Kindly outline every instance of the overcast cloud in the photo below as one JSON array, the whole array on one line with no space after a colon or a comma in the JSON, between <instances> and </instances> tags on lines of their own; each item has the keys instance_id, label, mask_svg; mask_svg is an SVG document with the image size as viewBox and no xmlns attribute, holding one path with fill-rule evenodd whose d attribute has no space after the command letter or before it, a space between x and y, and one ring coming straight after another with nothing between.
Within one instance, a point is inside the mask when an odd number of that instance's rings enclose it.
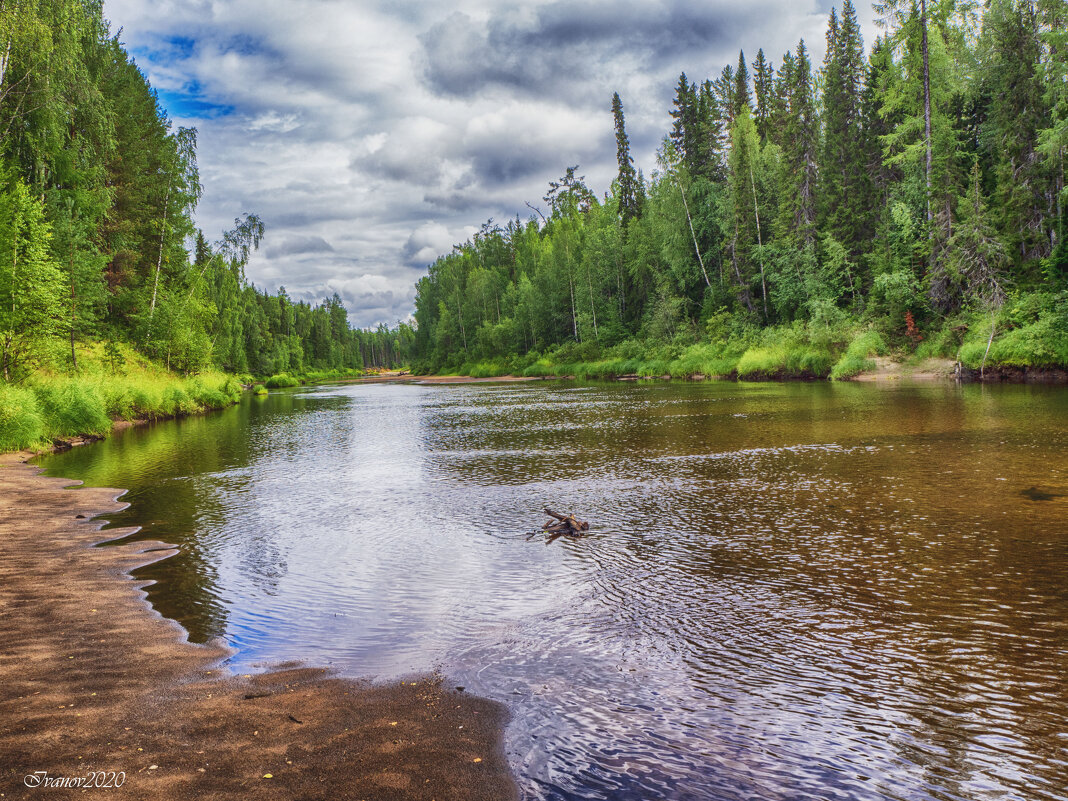
<instances>
[{"instance_id":1,"label":"overcast cloud","mask_svg":"<svg viewBox=\"0 0 1068 801\"><path fill-rule=\"evenodd\" d=\"M598 195L607 190L616 170L610 101L614 90L622 95L634 160L649 175L661 137L670 127L669 107L680 70L696 81L715 76L744 49L750 63L760 46L774 64L803 37L818 65L822 58L829 0L599 2L575 0L428 3L397 0L105 0L105 14L155 88L175 124L197 126L204 197L196 218L210 239L216 239L243 211L259 213L268 227L264 243L246 269L253 283L273 291L283 284L291 296L315 302L338 291L357 326L392 324L412 313L415 282L435 258L469 237L485 220L529 216L525 201L539 204L548 182L576 163ZM874 37L871 9L862 1L857 4L867 43Z\"/></svg>"}]
</instances>

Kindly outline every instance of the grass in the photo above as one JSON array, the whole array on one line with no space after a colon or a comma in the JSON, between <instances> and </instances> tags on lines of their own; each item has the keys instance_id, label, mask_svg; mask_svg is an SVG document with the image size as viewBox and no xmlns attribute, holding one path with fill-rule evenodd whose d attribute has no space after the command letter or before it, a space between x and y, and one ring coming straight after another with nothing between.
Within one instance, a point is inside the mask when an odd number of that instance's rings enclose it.
<instances>
[{"instance_id":1,"label":"grass","mask_svg":"<svg viewBox=\"0 0 1068 801\"><path fill-rule=\"evenodd\" d=\"M286 373L281 373L270 376L264 383L268 389L295 387L300 385L300 380Z\"/></svg>"},{"instance_id":2,"label":"grass","mask_svg":"<svg viewBox=\"0 0 1068 801\"><path fill-rule=\"evenodd\" d=\"M576 348L568 346L552 349L545 353L464 363L455 372L463 375L490 377L513 374L531 377L574 377L578 379L613 379L622 376L637 376L641 378L661 378L725 377L760 378L783 376L828 376L835 360L829 348L821 344L814 344L793 328L766 329L756 344L741 340L680 346L628 341L603 351L598 358L577 358Z\"/></svg>"},{"instance_id":3,"label":"grass","mask_svg":"<svg viewBox=\"0 0 1068 801\"><path fill-rule=\"evenodd\" d=\"M103 347L100 343L83 347L79 354L79 373L59 374L42 371L29 377L23 385L0 384L0 451L44 448L56 439L75 436L102 436L109 432L114 420L159 419L187 415L228 406L240 400L243 389L237 378L213 370L185 378L171 373L144 359L131 350L125 353L120 372L111 370L102 355Z\"/></svg>"},{"instance_id":4,"label":"grass","mask_svg":"<svg viewBox=\"0 0 1068 801\"><path fill-rule=\"evenodd\" d=\"M851 378L863 372L875 369L876 365L870 357L878 355L884 355L889 351L881 335L876 331L870 330L859 334L852 340L845 351L830 371L830 379L839 380Z\"/></svg>"},{"instance_id":5,"label":"grass","mask_svg":"<svg viewBox=\"0 0 1068 801\"><path fill-rule=\"evenodd\" d=\"M968 329L959 351L959 361L971 368L979 368L986 357L986 367L1006 366L1019 367L1068 367L1068 292L1055 293L1033 293L1012 298L993 316L989 313L977 313L970 319ZM992 325L994 329L994 338L990 339Z\"/></svg>"},{"instance_id":6,"label":"grass","mask_svg":"<svg viewBox=\"0 0 1068 801\"><path fill-rule=\"evenodd\" d=\"M25 387L0 384L0 451L6 452L34 447L46 443L44 423L33 391Z\"/></svg>"}]
</instances>

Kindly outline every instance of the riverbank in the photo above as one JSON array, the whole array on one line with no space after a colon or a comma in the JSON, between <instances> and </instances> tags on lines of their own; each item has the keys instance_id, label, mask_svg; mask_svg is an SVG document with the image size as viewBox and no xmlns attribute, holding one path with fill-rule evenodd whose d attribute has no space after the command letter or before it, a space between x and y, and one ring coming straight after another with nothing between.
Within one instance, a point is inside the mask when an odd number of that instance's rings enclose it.
<instances>
[{"instance_id":1,"label":"riverbank","mask_svg":"<svg viewBox=\"0 0 1068 801\"><path fill-rule=\"evenodd\" d=\"M341 384L390 383L443 384L506 383L519 383L540 381L556 376L527 376L505 375L486 377L478 377L459 375L414 375L407 371L399 371L373 374L363 377L332 382Z\"/></svg>"},{"instance_id":2,"label":"riverbank","mask_svg":"<svg viewBox=\"0 0 1068 801\"><path fill-rule=\"evenodd\" d=\"M75 779L92 775L102 782L125 773L123 787L104 791L114 798L148 799L207 798L333 798L499 800L517 796L500 741L507 711L498 704L449 689L435 676L387 686L336 678L323 669L284 665L263 674L231 677L221 663L229 653L220 643L201 646L188 643L181 628L153 611L129 571L173 554L165 543L143 542L104 548L90 547L102 539L100 515L122 509L117 490L89 488L70 491L68 480L44 477L20 453L0 455L0 640L3 644L0 672L0 795L10 798L28 795L26 776ZM107 531L108 538L132 532Z\"/></svg>"},{"instance_id":3,"label":"riverbank","mask_svg":"<svg viewBox=\"0 0 1068 801\"><path fill-rule=\"evenodd\" d=\"M876 356L859 372L832 380L871 382L902 380L923 381L941 381L954 380L969 383L1015 383L1068 385L1068 368L1026 368L995 366L982 371L961 365L952 359L942 358L929 358L907 362L896 361L887 357ZM593 378L604 380L627 381L653 380L724 381L821 381L832 377L804 372L783 371L740 375L735 372L724 375L706 375L701 373L675 374L668 372L661 374L590 374L579 370L579 374L507 375L492 377L478 377L447 375L424 376L394 375L358 380L350 383L384 382L402 382L426 384L456 384L553 380L569 380Z\"/></svg>"},{"instance_id":4,"label":"riverbank","mask_svg":"<svg viewBox=\"0 0 1068 801\"><path fill-rule=\"evenodd\" d=\"M114 427L148 421L175 418L224 408L240 401L245 389L237 377L215 371L189 376L179 376L144 360L136 364L126 366L122 372L111 372L98 363L85 365L79 373L57 374L42 371L30 375L20 383L0 382L0 452L27 450L46 450L81 438L98 439L110 433Z\"/></svg>"}]
</instances>

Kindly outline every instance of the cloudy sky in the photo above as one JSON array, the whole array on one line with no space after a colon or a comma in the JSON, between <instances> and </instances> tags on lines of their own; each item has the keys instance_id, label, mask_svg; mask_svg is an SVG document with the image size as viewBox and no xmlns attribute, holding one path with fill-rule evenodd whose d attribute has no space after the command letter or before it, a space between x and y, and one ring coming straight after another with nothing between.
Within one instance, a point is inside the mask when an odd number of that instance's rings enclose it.
<instances>
[{"instance_id":1,"label":"cloudy sky","mask_svg":"<svg viewBox=\"0 0 1068 801\"><path fill-rule=\"evenodd\" d=\"M154 87L174 123L198 128L200 169L205 193L196 217L210 239L216 239L244 211L261 215L268 234L246 270L253 283L273 291L283 284L293 297L317 301L337 290L357 325L393 324L413 311L414 283L436 257L470 236L484 221L530 215L524 201L540 204L548 183L576 163L598 195L607 190L617 167L610 104L613 90L622 96L634 160L649 175L660 140L670 126L670 106L679 71L698 81L715 76L744 49L750 63L760 46L774 63L803 36L818 65L823 56L826 17L833 0L632 0L626 3L591 0L461 0L443 3L406 0L105 0L105 14ZM871 8L857 1L867 44L874 38Z\"/></svg>"}]
</instances>

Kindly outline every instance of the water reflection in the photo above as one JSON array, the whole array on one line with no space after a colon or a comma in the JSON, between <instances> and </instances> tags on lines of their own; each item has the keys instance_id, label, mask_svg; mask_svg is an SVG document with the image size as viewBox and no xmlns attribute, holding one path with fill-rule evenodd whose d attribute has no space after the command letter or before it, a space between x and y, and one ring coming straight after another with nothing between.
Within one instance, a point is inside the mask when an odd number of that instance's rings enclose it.
<instances>
[{"instance_id":1,"label":"water reflection","mask_svg":"<svg viewBox=\"0 0 1068 801\"><path fill-rule=\"evenodd\" d=\"M238 647L238 665L293 658L386 677L440 665L470 690L506 701L515 711L508 747L530 798L907 799L1065 798L1068 736L1068 474L1068 393L1049 388L742 384L565 385L359 386L278 393L217 415L155 426L49 459L51 472L130 489L131 508L115 521L142 524L145 536L181 543L181 555L145 569L152 602L201 640L218 632ZM594 526L586 539L527 540L546 506L577 512Z\"/></svg>"}]
</instances>

